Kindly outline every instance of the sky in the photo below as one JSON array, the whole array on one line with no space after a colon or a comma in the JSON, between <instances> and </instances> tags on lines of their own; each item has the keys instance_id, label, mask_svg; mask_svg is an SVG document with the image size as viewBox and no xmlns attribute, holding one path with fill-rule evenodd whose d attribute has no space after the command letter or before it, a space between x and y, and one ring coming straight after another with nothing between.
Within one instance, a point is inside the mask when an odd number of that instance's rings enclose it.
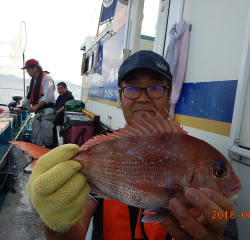
<instances>
[{"instance_id":1,"label":"sky","mask_svg":"<svg viewBox=\"0 0 250 240\"><path fill-rule=\"evenodd\" d=\"M54 80L64 80L73 82L75 84L81 85L82 79L80 75L82 57L83 51L79 50L88 35L95 35L97 28L102 0L45 0L41 1L27 0L10 0L6 1L2 0L1 3L0 26L0 74L9 75L14 75L23 79L23 70L19 68L23 66L22 50L19 50L19 57L11 60L10 55L14 56L13 51L13 45L20 46L23 50L26 42L26 48L24 52L25 61L32 58L38 60L43 69L49 71ZM25 72L25 78L30 79L29 75ZM17 44L13 44L15 39L19 39ZM25 35L25 27L26 25L27 41ZM22 23L24 20L25 24Z\"/></svg>"}]
</instances>

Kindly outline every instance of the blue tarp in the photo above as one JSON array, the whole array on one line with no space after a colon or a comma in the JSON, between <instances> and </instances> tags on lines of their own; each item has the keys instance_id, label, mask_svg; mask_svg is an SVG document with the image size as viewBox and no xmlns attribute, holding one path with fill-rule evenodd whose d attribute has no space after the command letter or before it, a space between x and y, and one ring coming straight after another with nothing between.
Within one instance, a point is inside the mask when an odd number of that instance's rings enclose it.
<instances>
[{"instance_id":1,"label":"blue tarp","mask_svg":"<svg viewBox=\"0 0 250 240\"><path fill-rule=\"evenodd\" d=\"M107 8L103 6L103 10L101 19L101 23L113 17L114 17L116 7L117 3L117 0L113 0L112 4L108 7Z\"/></svg>"}]
</instances>

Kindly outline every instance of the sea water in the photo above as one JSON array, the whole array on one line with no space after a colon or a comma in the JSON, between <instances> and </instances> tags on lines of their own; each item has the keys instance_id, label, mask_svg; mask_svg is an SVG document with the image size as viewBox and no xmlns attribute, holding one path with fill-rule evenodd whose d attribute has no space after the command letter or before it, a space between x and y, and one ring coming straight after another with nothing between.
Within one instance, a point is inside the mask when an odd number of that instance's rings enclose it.
<instances>
[{"instance_id":1,"label":"sea water","mask_svg":"<svg viewBox=\"0 0 250 240\"><path fill-rule=\"evenodd\" d=\"M15 82L13 81L9 82L0 80L0 104L4 104L6 105L12 101L13 101L12 97L15 96L19 96L24 97L23 82ZM76 100L79 100L81 96L81 87L77 85L68 88L69 91L71 91ZM59 95L56 89L55 92L55 98L56 100ZM9 108L0 105L0 108L7 109Z\"/></svg>"}]
</instances>

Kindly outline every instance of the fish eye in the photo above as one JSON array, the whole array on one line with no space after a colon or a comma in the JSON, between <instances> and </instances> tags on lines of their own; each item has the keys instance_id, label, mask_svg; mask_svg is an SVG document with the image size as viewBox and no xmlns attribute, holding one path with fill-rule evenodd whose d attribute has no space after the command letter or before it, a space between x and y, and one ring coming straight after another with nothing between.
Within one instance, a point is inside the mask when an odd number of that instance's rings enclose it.
<instances>
[{"instance_id":1,"label":"fish eye","mask_svg":"<svg viewBox=\"0 0 250 240\"><path fill-rule=\"evenodd\" d=\"M224 169L220 168L214 170L214 174L215 176L221 178L219 177L223 177L226 173Z\"/></svg>"}]
</instances>

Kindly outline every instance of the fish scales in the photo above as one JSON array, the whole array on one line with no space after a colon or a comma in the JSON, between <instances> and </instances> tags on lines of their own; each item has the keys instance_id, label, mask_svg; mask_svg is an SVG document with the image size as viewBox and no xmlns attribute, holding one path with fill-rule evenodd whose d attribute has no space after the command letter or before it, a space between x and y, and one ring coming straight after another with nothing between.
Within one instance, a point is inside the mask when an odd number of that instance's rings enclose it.
<instances>
[{"instance_id":1,"label":"fish scales","mask_svg":"<svg viewBox=\"0 0 250 240\"><path fill-rule=\"evenodd\" d=\"M155 134L147 134L140 136L132 136L119 139L113 139L109 141L93 147L89 150L75 156L74 159L81 162L83 166L82 172L86 175L95 186L98 186L99 191L108 196L112 193L112 198L121 199L128 205L133 205L142 206L142 201L144 208L151 208L154 201L154 206L161 207L166 207L166 194L160 192L162 188L171 189L180 186L187 188L194 172L192 164L195 162L194 151L196 152L195 156L199 159L202 152L198 149L197 144L192 137L183 134L171 133L157 133ZM153 193L155 197L151 200ZM182 175L185 171L185 176ZM115 143L116 148L113 147ZM174 196L168 196L167 202L168 198Z\"/></svg>"}]
</instances>

